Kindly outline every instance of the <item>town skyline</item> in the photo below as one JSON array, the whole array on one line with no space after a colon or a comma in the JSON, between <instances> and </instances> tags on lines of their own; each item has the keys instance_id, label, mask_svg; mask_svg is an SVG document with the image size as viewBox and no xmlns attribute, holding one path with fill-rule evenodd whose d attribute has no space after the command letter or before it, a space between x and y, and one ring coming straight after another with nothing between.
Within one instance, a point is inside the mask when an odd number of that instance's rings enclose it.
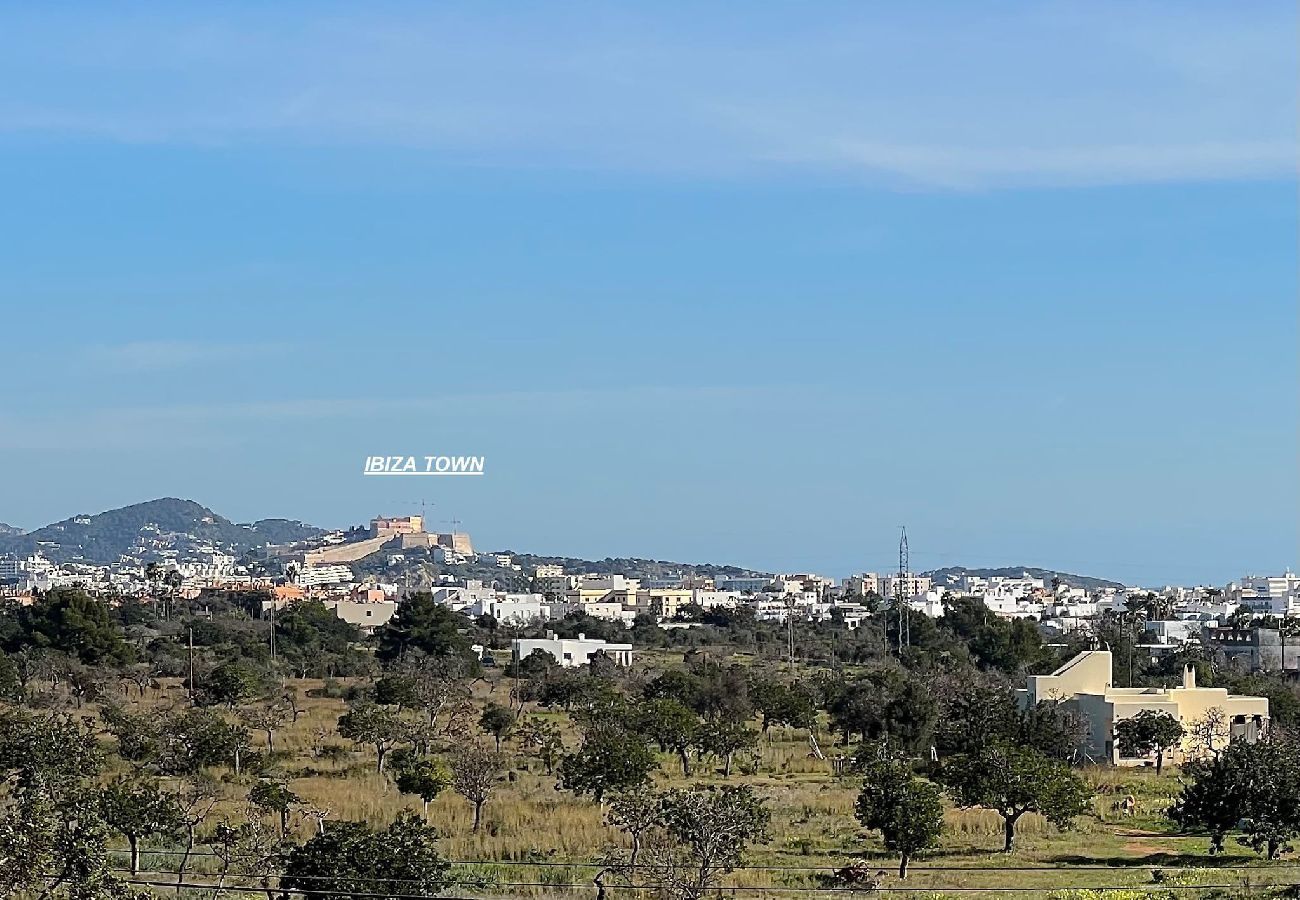
<instances>
[{"instance_id":1,"label":"town skyline","mask_svg":"<svg viewBox=\"0 0 1300 900\"><path fill-rule=\"evenodd\" d=\"M1102 570L1084 570L1052 560L968 560L953 558L953 554L935 554L922 550L909 560L909 569L923 574L941 570L958 569L974 573L998 570L1036 570L1095 581L1108 581L1133 589L1155 589L1174 585L1218 587L1269 571L1290 573L1293 567L1287 563L1260 570L1245 568L1224 579L1195 581L1164 580L1132 581ZM873 573L888 574L897 570L896 556L886 561L883 553L876 556L877 565L861 565L843 570L786 567L730 558L698 557L671 557L660 554L632 552L620 553L577 552L564 548L551 548L528 545L499 545L489 540L481 544L492 552L518 553L536 557L595 561L613 558L627 558L668 562L685 567L732 567L772 574L813 571L837 580ZM289 526L302 525L313 531L342 533L364 527L374 516L366 515L344 523L313 522L290 515L230 519L221 515L220 511L192 499L157 498L109 510L81 512L31 528L21 528L0 519L0 556L6 549L5 538L12 538L15 533L31 534L61 527L67 523L84 524L98 516L167 503L195 504L235 525L254 528L269 523L285 523ZM467 530L465 521L457 518L443 519L428 515L437 506L424 501L418 504L405 504L403 515L415 515L432 532L453 532ZM942 556L937 565L925 561Z\"/></svg>"}]
</instances>

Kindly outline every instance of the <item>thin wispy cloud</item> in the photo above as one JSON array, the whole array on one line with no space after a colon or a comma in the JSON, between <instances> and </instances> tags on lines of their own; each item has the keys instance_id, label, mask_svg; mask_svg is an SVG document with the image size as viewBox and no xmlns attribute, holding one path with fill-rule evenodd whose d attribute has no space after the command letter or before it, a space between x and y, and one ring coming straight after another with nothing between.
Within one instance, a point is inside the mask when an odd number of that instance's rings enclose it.
<instances>
[{"instance_id":1,"label":"thin wispy cloud","mask_svg":"<svg viewBox=\"0 0 1300 900\"><path fill-rule=\"evenodd\" d=\"M741 386L645 386L638 387L465 392L419 396L387 396L380 386L370 396L274 398L262 400L126 406L106 408L56 410L21 416L0 413L0 450L158 449L160 439L170 446L194 447L262 442L261 432L244 434L242 427L258 424L306 428L318 423L332 429L358 427L383 429L416 415L456 415L464 419L485 416L494 420L503 415L600 415L613 404L673 412L686 404L719 404L750 409L756 414L799 398L807 388L785 385Z\"/></svg>"},{"instance_id":2,"label":"thin wispy cloud","mask_svg":"<svg viewBox=\"0 0 1300 900\"><path fill-rule=\"evenodd\" d=\"M1241 10L1169 2L925 7L925 15L899 7L772 6L745 16L728 7L644 8L556 4L492 14L477 6L423 5L356 8L160 8L132 17L78 11L75 23L48 11L9 13L0 34L0 74L13 88L0 101L0 133L69 135L110 141L192 144L297 144L420 148L449 164L581 168L728 177L807 171L850 175L909 187L966 188L1292 177L1295 154L1295 11L1290 3L1261 2Z\"/></svg>"},{"instance_id":3,"label":"thin wispy cloud","mask_svg":"<svg viewBox=\"0 0 1300 900\"><path fill-rule=\"evenodd\" d=\"M175 369L212 364L226 364L263 358L284 353L288 347L278 343L227 343L173 340L143 340L92 348L85 356L93 366L121 371L140 372Z\"/></svg>"},{"instance_id":4,"label":"thin wispy cloud","mask_svg":"<svg viewBox=\"0 0 1300 900\"><path fill-rule=\"evenodd\" d=\"M899 174L917 183L960 189L976 189L990 185L1056 185L1089 186L1115 184L1265 178L1288 172L1296 157L1296 148L1286 141L1217 144L1088 146L1082 147L936 147L880 144L849 139L827 141L824 146L805 148L801 155L788 157L788 161L852 171L870 171Z\"/></svg>"}]
</instances>

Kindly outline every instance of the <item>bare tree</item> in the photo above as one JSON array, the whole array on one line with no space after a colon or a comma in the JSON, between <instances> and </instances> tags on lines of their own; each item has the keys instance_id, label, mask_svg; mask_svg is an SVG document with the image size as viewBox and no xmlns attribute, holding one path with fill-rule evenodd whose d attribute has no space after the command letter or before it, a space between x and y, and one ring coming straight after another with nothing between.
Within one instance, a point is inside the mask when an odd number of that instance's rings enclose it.
<instances>
[{"instance_id":1,"label":"bare tree","mask_svg":"<svg viewBox=\"0 0 1300 900\"><path fill-rule=\"evenodd\" d=\"M180 795L182 807L182 823L186 836L185 846L180 862L177 867L177 895L181 893L188 864L197 842L197 829L207 818L220 797L216 785L211 779L196 776L188 779L186 784Z\"/></svg>"},{"instance_id":2,"label":"bare tree","mask_svg":"<svg viewBox=\"0 0 1300 900\"><path fill-rule=\"evenodd\" d=\"M729 786L720 788L697 788L667 791L659 796L660 821L651 833L664 840L651 842L644 848L649 862L642 867L660 888L661 894L673 900L700 900L717 890L721 878L740 864L749 845L766 840L770 815L762 799L754 794L750 786Z\"/></svg>"},{"instance_id":3,"label":"bare tree","mask_svg":"<svg viewBox=\"0 0 1300 900\"><path fill-rule=\"evenodd\" d=\"M660 797L646 784L630 791L616 796L610 802L607 818L609 822L628 834L631 840L631 852L628 865L636 867L644 834L659 823L662 813Z\"/></svg>"},{"instance_id":4,"label":"bare tree","mask_svg":"<svg viewBox=\"0 0 1300 900\"><path fill-rule=\"evenodd\" d=\"M473 831L477 832L480 828L483 807L493 791L504 766L504 758L499 754L477 746L470 746L454 758L452 764L452 781L453 789L472 803L474 808Z\"/></svg>"},{"instance_id":5,"label":"bare tree","mask_svg":"<svg viewBox=\"0 0 1300 900\"><path fill-rule=\"evenodd\" d=\"M1203 716L1189 723L1188 732L1193 746L1197 751L1217 756L1228 742L1230 735L1230 725L1224 709L1218 706L1207 709Z\"/></svg>"},{"instance_id":6,"label":"bare tree","mask_svg":"<svg viewBox=\"0 0 1300 900\"><path fill-rule=\"evenodd\" d=\"M242 723L250 728L264 732L266 736L268 753L274 753L274 733L288 721L290 713L287 707L278 703L246 707L238 711L238 715Z\"/></svg>"},{"instance_id":7,"label":"bare tree","mask_svg":"<svg viewBox=\"0 0 1300 900\"><path fill-rule=\"evenodd\" d=\"M332 813L332 807L313 807L309 806L302 809L303 815L308 819L313 820L316 824L316 833L322 836L325 832L325 821Z\"/></svg>"},{"instance_id":8,"label":"bare tree","mask_svg":"<svg viewBox=\"0 0 1300 900\"><path fill-rule=\"evenodd\" d=\"M469 669L466 661L458 656L435 657L412 652L397 666L397 673L411 680L411 689L414 701L427 714L429 726L435 726L442 713L468 696Z\"/></svg>"}]
</instances>

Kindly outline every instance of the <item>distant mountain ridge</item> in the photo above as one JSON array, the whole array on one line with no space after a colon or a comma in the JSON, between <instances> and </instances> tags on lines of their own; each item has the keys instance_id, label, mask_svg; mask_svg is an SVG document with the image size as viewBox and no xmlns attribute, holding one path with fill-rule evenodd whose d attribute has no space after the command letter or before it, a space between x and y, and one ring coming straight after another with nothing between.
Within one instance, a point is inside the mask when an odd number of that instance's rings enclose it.
<instances>
[{"instance_id":1,"label":"distant mountain ridge","mask_svg":"<svg viewBox=\"0 0 1300 900\"><path fill-rule=\"evenodd\" d=\"M262 545L305 540L323 533L322 529L289 519L267 519L247 524L236 524L194 501L175 498L162 498L99 513L75 516L26 533L0 534L0 552L25 554L38 551L56 562L78 561L97 564L113 563L124 557L142 558L174 550L179 555L209 547L235 556Z\"/></svg>"},{"instance_id":2,"label":"distant mountain ridge","mask_svg":"<svg viewBox=\"0 0 1300 900\"><path fill-rule=\"evenodd\" d=\"M1013 566L993 568L970 568L962 566L952 566L921 573L931 578L933 583L938 586L955 585L963 575L987 578L997 577L1016 578L1027 576L1031 578L1040 579L1049 584L1055 578L1065 585L1090 591L1108 588L1120 589L1126 587L1123 583L1092 576L1085 576L1032 566Z\"/></svg>"},{"instance_id":3,"label":"distant mountain ridge","mask_svg":"<svg viewBox=\"0 0 1300 900\"><path fill-rule=\"evenodd\" d=\"M236 556L267 545L279 545L311 540L326 530L293 519L268 518L249 523L235 523L193 500L162 498L93 514L74 516L25 533L8 525L0 525L0 553L27 555L38 551L55 562L113 563L123 559L185 558L189 554L212 548ZM541 564L559 564L569 572L618 573L645 579L677 578L687 574L702 576L768 577L770 573L735 566L706 563L686 563L640 558L608 558L596 560L513 552L513 561L528 571ZM1120 582L1029 566L989 568L954 566L924 572L940 587L954 585L962 575L986 577L1020 577L1025 574L1049 582L1055 578L1068 585L1089 590L1125 587Z\"/></svg>"}]
</instances>

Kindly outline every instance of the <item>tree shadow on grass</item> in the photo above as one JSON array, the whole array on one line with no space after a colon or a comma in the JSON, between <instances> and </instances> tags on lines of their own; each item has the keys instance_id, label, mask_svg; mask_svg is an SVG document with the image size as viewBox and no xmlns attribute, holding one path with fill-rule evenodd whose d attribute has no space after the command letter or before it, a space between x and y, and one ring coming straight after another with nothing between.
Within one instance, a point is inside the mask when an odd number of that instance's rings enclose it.
<instances>
[{"instance_id":1,"label":"tree shadow on grass","mask_svg":"<svg viewBox=\"0 0 1300 900\"><path fill-rule=\"evenodd\" d=\"M1089 856L1074 854L1064 854L1051 857L1044 861L1050 864L1068 866L1105 866L1117 868L1137 868L1170 867L1214 869L1219 868L1239 868L1244 864L1259 862L1259 857L1242 854L1224 854L1211 857L1203 853L1156 852L1139 856Z\"/></svg>"},{"instance_id":2,"label":"tree shadow on grass","mask_svg":"<svg viewBox=\"0 0 1300 900\"><path fill-rule=\"evenodd\" d=\"M1009 855L1000 847L985 847L967 846L927 850L924 855L928 858L939 859L953 857L980 857L1010 859L1017 859L1015 852Z\"/></svg>"},{"instance_id":3,"label":"tree shadow on grass","mask_svg":"<svg viewBox=\"0 0 1300 900\"><path fill-rule=\"evenodd\" d=\"M913 856L913 864L923 867L928 863L957 858L987 858L1016 859L1015 855L1008 856L999 848L995 849L979 847L955 847L930 849ZM889 868L891 864L896 867L898 859L898 853L868 849L862 850L846 850L833 856L834 860L845 859L870 865L879 865ZM972 865L973 870L987 868L981 865Z\"/></svg>"}]
</instances>

